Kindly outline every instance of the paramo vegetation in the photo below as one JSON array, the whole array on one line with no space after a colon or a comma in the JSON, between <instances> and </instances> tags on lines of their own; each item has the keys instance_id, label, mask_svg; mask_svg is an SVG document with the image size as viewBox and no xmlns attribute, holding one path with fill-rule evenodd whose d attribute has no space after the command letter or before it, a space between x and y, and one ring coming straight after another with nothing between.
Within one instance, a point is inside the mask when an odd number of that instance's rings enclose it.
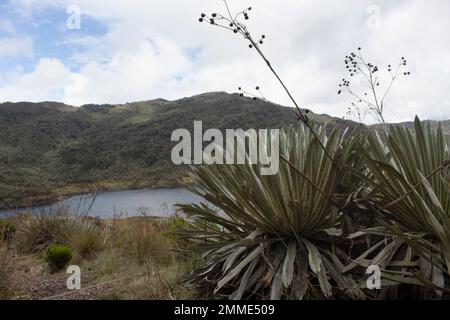
<instances>
[{"instance_id":1,"label":"paramo vegetation","mask_svg":"<svg viewBox=\"0 0 450 320\"><path fill-rule=\"evenodd\" d=\"M182 205L182 209L189 214L188 224L177 231L178 236L204 254L199 264L188 279L205 293L234 299L255 298L323 299L430 298L447 297L450 289L450 164L449 143L440 128L435 130L416 119L414 134L404 127L392 126L385 131L352 135L337 129L328 134L321 125L313 127L325 149L321 148L313 134L302 124L284 130L280 138L280 157L286 161L281 162L279 173L273 176L260 176L257 165L235 165L193 166L191 190L202 196L214 206ZM366 269L373 264L381 269L381 290L368 290Z\"/></svg>"}]
</instances>

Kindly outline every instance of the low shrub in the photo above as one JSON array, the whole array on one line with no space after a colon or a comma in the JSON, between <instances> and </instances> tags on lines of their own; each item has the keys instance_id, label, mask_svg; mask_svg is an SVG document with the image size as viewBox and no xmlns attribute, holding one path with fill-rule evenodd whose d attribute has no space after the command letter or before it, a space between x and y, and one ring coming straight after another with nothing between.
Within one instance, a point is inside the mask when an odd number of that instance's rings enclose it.
<instances>
[{"instance_id":1,"label":"low shrub","mask_svg":"<svg viewBox=\"0 0 450 320\"><path fill-rule=\"evenodd\" d=\"M72 250L68 246L64 246L55 244L50 244L47 248L45 256L45 259L49 266L52 272L58 271L64 268L70 261L73 257Z\"/></svg>"}]
</instances>

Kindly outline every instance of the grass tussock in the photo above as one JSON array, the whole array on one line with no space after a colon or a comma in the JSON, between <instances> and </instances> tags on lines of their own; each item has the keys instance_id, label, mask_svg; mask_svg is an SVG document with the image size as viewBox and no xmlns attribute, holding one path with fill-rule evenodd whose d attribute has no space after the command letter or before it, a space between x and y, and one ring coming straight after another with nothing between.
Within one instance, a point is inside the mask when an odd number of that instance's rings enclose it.
<instances>
[{"instance_id":1,"label":"grass tussock","mask_svg":"<svg viewBox=\"0 0 450 320\"><path fill-rule=\"evenodd\" d=\"M148 217L141 217L137 218L130 218L122 220L116 219L112 221L111 228L111 242L115 248L118 248L124 256L134 259L139 263L143 263L155 257L164 258L168 258L170 255L171 245L165 235L167 226L159 219Z\"/></svg>"},{"instance_id":2,"label":"grass tussock","mask_svg":"<svg viewBox=\"0 0 450 320\"><path fill-rule=\"evenodd\" d=\"M103 249L106 239L106 232L104 226L96 219L83 216L71 216L62 208L55 213L45 213L37 215L24 214L16 217L17 231L17 247L20 252L29 253L35 253L44 250L51 244L62 244L70 246L78 259L89 259L94 257L97 253Z\"/></svg>"},{"instance_id":3,"label":"grass tussock","mask_svg":"<svg viewBox=\"0 0 450 320\"><path fill-rule=\"evenodd\" d=\"M64 233L65 241L74 251L78 258L85 259L93 259L98 253L102 251L106 243L108 235L104 225L97 219L94 219L85 217L80 219L69 219L68 223L65 226L66 228Z\"/></svg>"}]
</instances>

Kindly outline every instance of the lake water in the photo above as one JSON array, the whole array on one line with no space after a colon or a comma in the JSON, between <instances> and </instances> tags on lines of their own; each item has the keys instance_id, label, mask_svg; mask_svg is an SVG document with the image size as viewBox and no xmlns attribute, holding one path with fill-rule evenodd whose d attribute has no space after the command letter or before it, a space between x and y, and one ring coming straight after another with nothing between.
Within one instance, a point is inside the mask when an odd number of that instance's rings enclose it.
<instances>
[{"instance_id":1,"label":"lake water","mask_svg":"<svg viewBox=\"0 0 450 320\"><path fill-rule=\"evenodd\" d=\"M66 198L56 204L13 210L0 211L0 216L12 215L21 212L30 212L37 214L44 212L55 211L62 207L66 208L71 214L84 214L88 213L91 216L102 217L146 215L157 216L167 216L173 214L175 211L174 205L182 203L199 203L204 199L183 188L174 188L170 189L150 189L119 191L105 192L95 195L80 195Z\"/></svg>"}]
</instances>

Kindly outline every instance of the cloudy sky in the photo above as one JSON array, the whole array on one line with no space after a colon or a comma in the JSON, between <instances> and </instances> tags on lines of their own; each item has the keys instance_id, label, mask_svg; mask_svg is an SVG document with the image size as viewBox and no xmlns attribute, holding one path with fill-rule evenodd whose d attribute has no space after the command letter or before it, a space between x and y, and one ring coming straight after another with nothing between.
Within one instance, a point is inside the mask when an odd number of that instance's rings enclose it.
<instances>
[{"instance_id":1,"label":"cloudy sky","mask_svg":"<svg viewBox=\"0 0 450 320\"><path fill-rule=\"evenodd\" d=\"M239 85L249 90L259 85L267 99L289 106L289 100L254 50L250 50L244 40L232 33L197 21L201 13L224 12L223 1L216 0L0 0L0 101L60 101L77 106L88 103L121 103L159 98L176 99L209 91L236 92ZM382 70L386 69L388 64L396 64L403 55L407 59L411 76L398 79L386 101L386 118L390 121L412 120L413 115L440 120L450 118L450 0L369 1L359 0L334 1L316 0L228 0L233 11L253 6L248 26L254 36L267 35L263 49L301 105L314 111L342 117L353 100L349 95L337 95L339 81L346 75L344 56L360 46L365 56ZM364 122L373 122L368 115Z\"/></svg>"}]
</instances>

